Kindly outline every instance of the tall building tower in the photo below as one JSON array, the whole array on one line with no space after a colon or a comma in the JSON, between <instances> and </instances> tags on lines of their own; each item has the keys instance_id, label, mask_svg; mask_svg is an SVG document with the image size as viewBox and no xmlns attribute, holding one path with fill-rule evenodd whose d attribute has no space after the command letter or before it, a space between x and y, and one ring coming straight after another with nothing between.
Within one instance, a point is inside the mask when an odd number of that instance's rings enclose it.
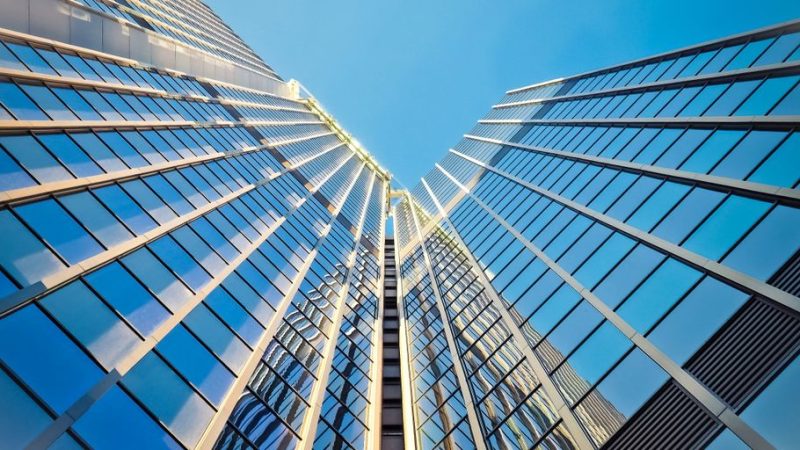
<instances>
[{"instance_id":1,"label":"tall building tower","mask_svg":"<svg viewBox=\"0 0 800 450\"><path fill-rule=\"evenodd\" d=\"M390 177L295 83L286 83L201 2L164 0L5 0L0 3L0 335L0 448L195 449L374 448L378 439L380 330L375 328L382 307L383 245Z\"/></svg>"},{"instance_id":2,"label":"tall building tower","mask_svg":"<svg viewBox=\"0 0 800 450\"><path fill-rule=\"evenodd\" d=\"M792 22L588 73L512 90L393 208L399 262L398 285L401 309L406 400L412 421L406 435L421 448L534 449L795 449L800 441L800 298L800 133L800 22Z\"/></svg>"},{"instance_id":3,"label":"tall building tower","mask_svg":"<svg viewBox=\"0 0 800 450\"><path fill-rule=\"evenodd\" d=\"M800 86L800 22L785 24L586 74L513 90L411 191L390 189L391 177L297 82L282 79L200 0L0 0L0 449L549 449L792 449L800 439L797 406L800 401L800 189Z\"/></svg>"}]
</instances>

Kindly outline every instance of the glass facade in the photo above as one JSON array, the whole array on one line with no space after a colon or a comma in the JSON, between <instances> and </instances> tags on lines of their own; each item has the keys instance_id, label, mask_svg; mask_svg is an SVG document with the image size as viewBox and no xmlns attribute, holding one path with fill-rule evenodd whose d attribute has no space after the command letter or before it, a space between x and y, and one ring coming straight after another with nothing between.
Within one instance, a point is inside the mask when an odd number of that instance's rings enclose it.
<instances>
[{"instance_id":1,"label":"glass facade","mask_svg":"<svg viewBox=\"0 0 800 450\"><path fill-rule=\"evenodd\" d=\"M800 439L797 409L800 341L800 21L784 24L585 74L509 91L412 191L390 189L391 178L296 81L285 82L200 0L0 0L0 448L122 449L486 449L793 448Z\"/></svg>"},{"instance_id":2,"label":"glass facade","mask_svg":"<svg viewBox=\"0 0 800 450\"><path fill-rule=\"evenodd\" d=\"M410 399L415 443L420 448L534 449L743 448L794 449L800 440L796 402L800 340L800 189L800 137L800 23L792 22L581 75L512 90L411 190L402 194L393 207L399 263L399 294L404 311Z\"/></svg>"},{"instance_id":3,"label":"glass facade","mask_svg":"<svg viewBox=\"0 0 800 450\"><path fill-rule=\"evenodd\" d=\"M66 7L88 19L113 17L152 39L170 42L204 62L223 60L249 74L239 82L226 70L209 77L207 65L182 72L73 43L75 39L52 40L18 29L0 28L0 375L0 448L239 448L369 448L375 438L379 364L378 313L382 301L383 247L390 178L312 99L278 76L200 1L122 1L60 2L52 18ZM271 79L275 89L258 88L262 79ZM13 13L13 6L2 3L2 14Z\"/></svg>"}]
</instances>

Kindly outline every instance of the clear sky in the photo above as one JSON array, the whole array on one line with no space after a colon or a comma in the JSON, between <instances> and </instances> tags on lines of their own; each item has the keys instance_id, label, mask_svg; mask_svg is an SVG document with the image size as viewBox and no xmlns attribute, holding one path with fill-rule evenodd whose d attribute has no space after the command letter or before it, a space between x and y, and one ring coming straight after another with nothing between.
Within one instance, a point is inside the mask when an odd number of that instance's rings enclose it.
<instances>
[{"instance_id":1,"label":"clear sky","mask_svg":"<svg viewBox=\"0 0 800 450\"><path fill-rule=\"evenodd\" d=\"M299 79L337 120L407 187L412 187L508 89L598 68L800 17L800 0L629 0L207 0L220 16L283 77Z\"/></svg>"}]
</instances>

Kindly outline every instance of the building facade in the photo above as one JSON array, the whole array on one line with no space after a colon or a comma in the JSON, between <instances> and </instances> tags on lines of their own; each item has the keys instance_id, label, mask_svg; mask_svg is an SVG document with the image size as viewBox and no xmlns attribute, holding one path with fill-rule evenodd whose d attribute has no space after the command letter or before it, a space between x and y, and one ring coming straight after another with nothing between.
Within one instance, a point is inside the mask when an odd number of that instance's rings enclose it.
<instances>
[{"instance_id":1,"label":"building facade","mask_svg":"<svg viewBox=\"0 0 800 450\"><path fill-rule=\"evenodd\" d=\"M204 448L373 448L378 435L379 378L381 285L389 177L297 84L284 81L200 1L144 0L114 1L11 0L0 2L0 388L0 448L107 448L111 449Z\"/></svg>"},{"instance_id":2,"label":"building facade","mask_svg":"<svg viewBox=\"0 0 800 450\"><path fill-rule=\"evenodd\" d=\"M800 133L800 22L792 22L584 74L512 90L410 191L393 208L399 266L398 287L406 325L401 339L407 353L405 399L412 421L406 428L420 448L534 449L695 449L797 448L800 437L797 405L800 400L800 254Z\"/></svg>"},{"instance_id":3,"label":"building facade","mask_svg":"<svg viewBox=\"0 0 800 450\"><path fill-rule=\"evenodd\" d=\"M0 0L0 448L5 449L378 449L793 448L799 440L800 312L800 140L796 129L800 120L800 22L785 24L585 74L510 91L412 191L390 189L391 177L297 82L284 80L204 4L197 0Z\"/></svg>"}]
</instances>

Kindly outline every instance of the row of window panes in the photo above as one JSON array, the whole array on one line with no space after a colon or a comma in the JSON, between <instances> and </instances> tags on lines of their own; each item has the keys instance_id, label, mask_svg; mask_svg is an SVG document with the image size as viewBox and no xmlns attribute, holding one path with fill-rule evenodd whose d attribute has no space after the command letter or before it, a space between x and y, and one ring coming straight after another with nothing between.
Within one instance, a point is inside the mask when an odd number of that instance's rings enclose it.
<instances>
[{"instance_id":1,"label":"row of window panes","mask_svg":"<svg viewBox=\"0 0 800 450\"><path fill-rule=\"evenodd\" d=\"M0 81L0 120L11 120L42 121L50 120L69 121L161 121L166 122L179 121L210 122L235 120L219 104L131 94L59 86L8 81Z\"/></svg>"},{"instance_id":2,"label":"row of window panes","mask_svg":"<svg viewBox=\"0 0 800 450\"><path fill-rule=\"evenodd\" d=\"M90 57L27 44L0 40L0 67L57 76L84 79L92 81L121 84L130 86L163 90L175 94L209 97L208 92L194 79L166 75L153 70L147 70Z\"/></svg>"}]
</instances>

